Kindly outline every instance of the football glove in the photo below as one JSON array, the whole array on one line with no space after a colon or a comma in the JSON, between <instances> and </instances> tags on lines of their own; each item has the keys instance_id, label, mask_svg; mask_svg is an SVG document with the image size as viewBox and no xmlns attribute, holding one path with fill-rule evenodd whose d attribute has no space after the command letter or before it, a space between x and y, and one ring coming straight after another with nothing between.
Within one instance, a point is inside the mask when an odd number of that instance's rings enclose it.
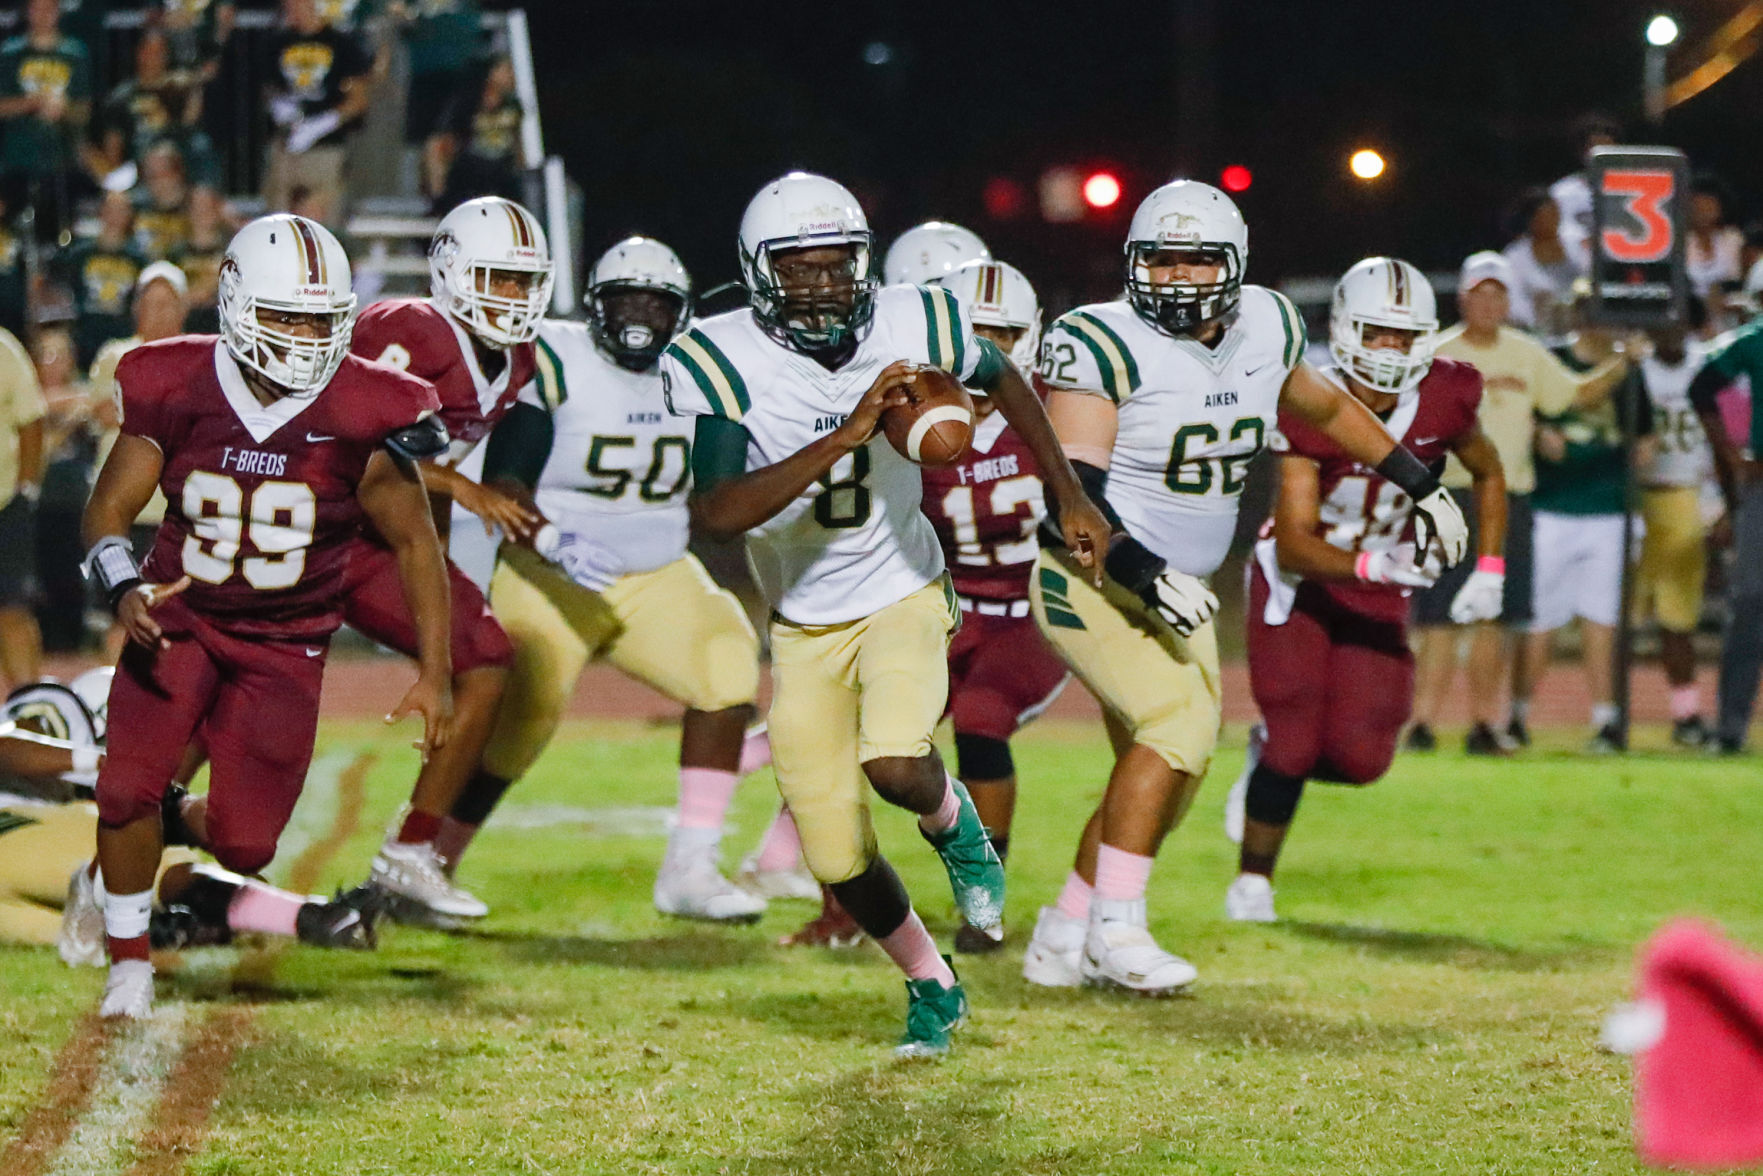
<instances>
[{"instance_id":1,"label":"football glove","mask_svg":"<svg viewBox=\"0 0 1763 1176\"><path fill-rule=\"evenodd\" d=\"M1412 588L1431 587L1442 573L1442 562L1435 548L1428 548L1425 558L1420 558L1414 543L1401 543L1390 549L1361 552L1356 559L1354 571L1357 578L1366 583L1397 585Z\"/></svg>"},{"instance_id":2,"label":"football glove","mask_svg":"<svg viewBox=\"0 0 1763 1176\"><path fill-rule=\"evenodd\" d=\"M1468 534L1467 522L1455 501L1443 487L1439 487L1415 503L1412 509L1416 530L1416 547L1423 550L1431 548L1436 542L1442 553L1445 568L1453 567L1463 560L1467 550Z\"/></svg>"},{"instance_id":3,"label":"football glove","mask_svg":"<svg viewBox=\"0 0 1763 1176\"><path fill-rule=\"evenodd\" d=\"M1215 615L1219 603L1217 598L1202 580L1172 568L1166 568L1145 590L1143 597L1148 605L1182 637L1190 635Z\"/></svg>"},{"instance_id":4,"label":"football glove","mask_svg":"<svg viewBox=\"0 0 1763 1176\"><path fill-rule=\"evenodd\" d=\"M1479 569L1472 572L1451 602L1449 614L1452 623L1463 624L1494 620L1499 616L1502 608L1504 584L1504 572Z\"/></svg>"},{"instance_id":5,"label":"football glove","mask_svg":"<svg viewBox=\"0 0 1763 1176\"><path fill-rule=\"evenodd\" d=\"M574 582L591 591L602 592L623 574L621 562L615 552L606 545L578 534L562 532L555 544L535 539L535 548L545 555L545 548L551 548L549 558Z\"/></svg>"}]
</instances>

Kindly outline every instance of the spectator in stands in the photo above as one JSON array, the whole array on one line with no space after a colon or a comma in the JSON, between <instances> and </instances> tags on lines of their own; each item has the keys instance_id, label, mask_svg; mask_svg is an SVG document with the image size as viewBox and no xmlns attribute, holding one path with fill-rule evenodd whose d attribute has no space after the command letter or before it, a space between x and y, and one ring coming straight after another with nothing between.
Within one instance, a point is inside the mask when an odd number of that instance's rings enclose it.
<instances>
[{"instance_id":1,"label":"spectator in stands","mask_svg":"<svg viewBox=\"0 0 1763 1176\"><path fill-rule=\"evenodd\" d=\"M1534 412L1557 414L1576 404L1590 408L1605 398L1626 372L1626 361L1616 356L1584 376L1573 375L1535 339L1509 325L1509 290L1516 282L1510 263L1500 254L1484 250L1465 259L1459 275L1460 324L1442 333L1437 354L1472 364L1483 374L1484 389L1478 421L1500 455L1509 496L1504 599L1500 622L1475 625L1471 635L1468 674L1472 727L1464 743L1468 754L1508 754L1512 744L1496 728L1501 689L1511 666L1507 629L1523 629L1532 617L1532 559L1530 494L1535 484L1532 442ZM1414 726L1406 743L1411 750L1430 750L1437 745L1433 726L1455 676L1459 630L1449 622L1449 607L1474 561L1465 561L1431 588L1414 593L1415 623L1419 633ZM1442 479L1468 510L1469 474L1452 458ZM1510 734L1525 736L1522 715Z\"/></svg>"},{"instance_id":2,"label":"spectator in stands","mask_svg":"<svg viewBox=\"0 0 1763 1176\"><path fill-rule=\"evenodd\" d=\"M71 226L74 200L81 192L77 179L78 149L89 114L93 83L86 47L59 31L59 0L26 0L26 31L0 46L0 175L10 206L36 208L40 239L60 239Z\"/></svg>"},{"instance_id":3,"label":"spectator in stands","mask_svg":"<svg viewBox=\"0 0 1763 1176\"><path fill-rule=\"evenodd\" d=\"M1731 190L1722 178L1712 172L1702 172L1693 177L1688 208L1689 231L1686 242L1686 269L1693 293L1707 304L1717 328L1729 325L1724 308L1724 295L1737 290L1745 276L1742 255L1745 247L1744 232L1729 222L1736 209Z\"/></svg>"},{"instance_id":4,"label":"spectator in stands","mask_svg":"<svg viewBox=\"0 0 1763 1176\"><path fill-rule=\"evenodd\" d=\"M458 95L442 120L438 133L429 140L430 193L436 213L441 213L477 196L495 195L518 201L521 197L520 173L527 165L520 136L524 110L515 92L515 76L511 60L504 55L492 59L481 85Z\"/></svg>"},{"instance_id":5,"label":"spectator in stands","mask_svg":"<svg viewBox=\"0 0 1763 1176\"><path fill-rule=\"evenodd\" d=\"M89 363L104 342L130 333L129 303L137 278L148 261L134 241L134 207L126 192L106 192L99 209L100 231L96 237L82 239L56 257L56 276L69 288L73 299L78 362Z\"/></svg>"},{"instance_id":6,"label":"spectator in stands","mask_svg":"<svg viewBox=\"0 0 1763 1176\"><path fill-rule=\"evenodd\" d=\"M162 25L167 35L173 69L193 73L205 84L218 76L222 57L236 24L235 6L225 0L163 0Z\"/></svg>"},{"instance_id":7,"label":"spectator in stands","mask_svg":"<svg viewBox=\"0 0 1763 1176\"><path fill-rule=\"evenodd\" d=\"M26 260L20 239L12 230L9 210L4 198L0 196L0 329L19 336L25 333L27 314Z\"/></svg>"},{"instance_id":8,"label":"spectator in stands","mask_svg":"<svg viewBox=\"0 0 1763 1176\"><path fill-rule=\"evenodd\" d=\"M1595 147L1617 145L1623 133L1620 123L1607 115L1596 113L1581 118L1576 126L1578 151L1575 170L1552 184L1549 190L1560 212L1560 235L1569 252L1588 258L1593 213L1591 189L1586 167L1591 152Z\"/></svg>"},{"instance_id":9,"label":"spectator in stands","mask_svg":"<svg viewBox=\"0 0 1763 1176\"><path fill-rule=\"evenodd\" d=\"M343 216L345 195L343 186L346 142L367 108L370 85L370 62L354 37L325 25L314 0L283 0L283 25L270 46L274 80L269 89L269 109L277 130L271 145L264 196L271 210L288 209L290 189L302 184L315 190L333 218Z\"/></svg>"},{"instance_id":10,"label":"spectator in stands","mask_svg":"<svg viewBox=\"0 0 1763 1176\"><path fill-rule=\"evenodd\" d=\"M35 561L36 507L43 476L44 402L29 353L12 333L0 330L0 679L11 688L40 679L42 637L32 608L38 595Z\"/></svg>"},{"instance_id":11,"label":"spectator in stands","mask_svg":"<svg viewBox=\"0 0 1763 1176\"><path fill-rule=\"evenodd\" d=\"M34 346L37 373L45 403L43 448L45 468L37 514L37 569L42 594L36 612L46 648L62 652L79 649L84 634L86 590L80 568L85 551L80 541L80 520L93 478L96 446L89 391L76 360L72 336L66 330L51 328L39 331Z\"/></svg>"},{"instance_id":12,"label":"spectator in stands","mask_svg":"<svg viewBox=\"0 0 1763 1176\"><path fill-rule=\"evenodd\" d=\"M136 212L136 240L141 250L151 261L167 258L188 242L191 230L189 210L190 192L182 154L173 142L162 140L150 147L142 159L141 180L133 195Z\"/></svg>"},{"instance_id":13,"label":"spectator in stands","mask_svg":"<svg viewBox=\"0 0 1763 1176\"><path fill-rule=\"evenodd\" d=\"M134 336L109 342L91 366L89 383L91 412L98 433L94 463L99 469L118 435L120 422L119 395L114 374L122 356L139 345L186 332L187 284L182 270L168 262L154 262L141 273L132 305L136 329ZM131 528L131 540L137 560L145 560L166 507L164 496L157 489ZM106 640L106 652L111 659L119 655L126 639L124 631L113 625Z\"/></svg>"},{"instance_id":14,"label":"spectator in stands","mask_svg":"<svg viewBox=\"0 0 1763 1176\"><path fill-rule=\"evenodd\" d=\"M1586 272L1585 258L1569 252L1560 238L1560 212L1553 198L1543 188L1533 188L1522 194L1514 204L1507 224L1514 238L1502 253L1513 269L1514 287L1509 291L1511 322L1542 337L1548 343L1563 341L1571 331L1572 283Z\"/></svg>"},{"instance_id":15,"label":"spectator in stands","mask_svg":"<svg viewBox=\"0 0 1763 1176\"><path fill-rule=\"evenodd\" d=\"M1651 463L1654 414L1637 366L1624 363L1622 380L1609 397L1589 406L1570 406L1558 414L1538 410L1535 431L1535 484L1531 499L1533 514L1533 613L1526 639L1518 648L1514 668L1511 730L1524 731L1536 683L1548 668L1551 634L1578 618L1582 664L1592 702L1589 753L1608 753L1626 748L1626 726L1614 700L1614 653L1624 574L1625 506L1630 461L1643 467ZM1575 328L1567 342L1552 351L1569 370L1584 375L1611 361L1619 349L1613 333L1590 326L1584 315L1590 301L1589 284L1580 282L1570 309ZM1638 441L1632 454L1625 440L1629 429Z\"/></svg>"},{"instance_id":16,"label":"spectator in stands","mask_svg":"<svg viewBox=\"0 0 1763 1176\"><path fill-rule=\"evenodd\" d=\"M191 191L189 204L190 232L186 243L171 255L188 281L189 330L195 333L219 333L217 304L220 266L234 228L228 217L225 203L217 192L210 188L196 188Z\"/></svg>"},{"instance_id":17,"label":"spectator in stands","mask_svg":"<svg viewBox=\"0 0 1763 1176\"><path fill-rule=\"evenodd\" d=\"M101 109L94 143L88 150L88 167L100 184L127 188L137 181L144 153L161 140L175 144L184 158L186 171L193 183L219 186L221 180L219 158L208 135L201 129L202 93L200 78L192 71L171 71L168 39L161 29L149 25L137 43L135 75L114 87ZM136 165L133 177L126 169L129 164Z\"/></svg>"},{"instance_id":18,"label":"spectator in stands","mask_svg":"<svg viewBox=\"0 0 1763 1176\"><path fill-rule=\"evenodd\" d=\"M410 75L407 96L404 138L407 149L422 148L425 162L432 156L431 140L444 131L440 120L457 97L475 92L473 87L485 48L478 0L422 0L416 3L392 0L387 12L399 29L408 53ZM440 191L440 177L425 176L425 191L432 197Z\"/></svg>"}]
</instances>

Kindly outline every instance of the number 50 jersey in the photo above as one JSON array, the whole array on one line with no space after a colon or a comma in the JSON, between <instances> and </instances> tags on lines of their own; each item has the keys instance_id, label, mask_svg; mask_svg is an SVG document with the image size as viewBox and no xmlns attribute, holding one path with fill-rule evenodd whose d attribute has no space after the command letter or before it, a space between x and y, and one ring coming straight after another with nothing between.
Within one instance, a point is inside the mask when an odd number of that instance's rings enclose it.
<instances>
[{"instance_id":1,"label":"number 50 jersey","mask_svg":"<svg viewBox=\"0 0 1763 1176\"><path fill-rule=\"evenodd\" d=\"M877 291L871 327L851 359L834 372L771 339L747 308L706 319L670 343L660 362L669 409L678 416L716 416L742 424L749 436L747 471L775 464L840 426L885 367L899 359L942 367L965 381L973 378L982 350L959 303L946 289L897 285ZM776 515L748 533L747 550L756 581L780 616L799 625L836 625L869 616L926 586L945 570L933 526L921 511L922 473L877 433Z\"/></svg>"},{"instance_id":2,"label":"number 50 jersey","mask_svg":"<svg viewBox=\"0 0 1763 1176\"><path fill-rule=\"evenodd\" d=\"M1238 313L1212 346L1162 333L1139 316L1125 299L1079 307L1055 320L1043 343L1039 373L1052 388L1107 396L1118 405L1118 427L1108 475L1107 498L1131 535L1176 569L1202 578L1214 572L1228 552L1249 464L1275 429L1280 394L1288 374L1301 360L1306 342L1302 320L1288 298L1261 286L1244 285Z\"/></svg>"}]
</instances>

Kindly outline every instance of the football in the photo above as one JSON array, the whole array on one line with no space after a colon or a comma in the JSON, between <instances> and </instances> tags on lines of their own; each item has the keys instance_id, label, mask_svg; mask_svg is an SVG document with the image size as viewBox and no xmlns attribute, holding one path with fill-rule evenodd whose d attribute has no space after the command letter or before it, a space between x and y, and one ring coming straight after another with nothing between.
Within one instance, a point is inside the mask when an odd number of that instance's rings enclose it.
<instances>
[{"instance_id":1,"label":"football","mask_svg":"<svg viewBox=\"0 0 1763 1176\"><path fill-rule=\"evenodd\" d=\"M974 407L970 394L955 376L940 368L926 366L919 368L916 381L905 389L910 399L908 403L889 408L882 416L882 429L895 450L912 462L926 466L943 466L955 463L966 453L973 433Z\"/></svg>"}]
</instances>

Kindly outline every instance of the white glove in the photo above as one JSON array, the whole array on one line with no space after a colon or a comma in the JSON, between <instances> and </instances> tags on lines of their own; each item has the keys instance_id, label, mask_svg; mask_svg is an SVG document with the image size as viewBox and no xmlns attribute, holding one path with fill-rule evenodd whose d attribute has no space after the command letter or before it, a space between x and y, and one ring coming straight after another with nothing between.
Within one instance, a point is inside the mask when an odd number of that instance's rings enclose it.
<instances>
[{"instance_id":1,"label":"white glove","mask_svg":"<svg viewBox=\"0 0 1763 1176\"><path fill-rule=\"evenodd\" d=\"M535 537L534 545L537 552L557 565L571 580L590 591L602 592L623 574L622 565L618 555L610 547L581 535L565 532L554 540L546 532L556 533L553 528L545 527Z\"/></svg>"},{"instance_id":2,"label":"white glove","mask_svg":"<svg viewBox=\"0 0 1763 1176\"><path fill-rule=\"evenodd\" d=\"M272 122L279 127L288 127L299 121L302 113L300 99L292 95L278 95L270 100L269 106Z\"/></svg>"},{"instance_id":3,"label":"white glove","mask_svg":"<svg viewBox=\"0 0 1763 1176\"><path fill-rule=\"evenodd\" d=\"M1452 623L1463 624L1495 620L1500 614L1503 601L1504 579L1503 571L1479 568L1472 572L1451 602L1449 614Z\"/></svg>"},{"instance_id":4,"label":"white glove","mask_svg":"<svg viewBox=\"0 0 1763 1176\"><path fill-rule=\"evenodd\" d=\"M1414 504L1412 510L1416 527L1416 544L1418 549L1429 549L1436 542L1442 552L1446 568L1453 567L1462 561L1467 551L1468 525L1460 509L1444 487L1439 487Z\"/></svg>"},{"instance_id":5,"label":"white glove","mask_svg":"<svg viewBox=\"0 0 1763 1176\"><path fill-rule=\"evenodd\" d=\"M1398 585L1411 588L1425 588L1433 585L1442 572L1442 561L1434 548L1429 548L1424 559L1420 558L1415 544L1404 542L1390 549L1360 552L1355 563L1355 576L1365 583Z\"/></svg>"},{"instance_id":6,"label":"white glove","mask_svg":"<svg viewBox=\"0 0 1763 1176\"><path fill-rule=\"evenodd\" d=\"M1146 594L1147 603L1182 637L1190 635L1215 614L1219 603L1217 598L1202 580L1169 567L1152 582Z\"/></svg>"},{"instance_id":7,"label":"white glove","mask_svg":"<svg viewBox=\"0 0 1763 1176\"><path fill-rule=\"evenodd\" d=\"M294 155L304 153L338 128L341 121L337 112L333 110L297 122L289 130L286 142L286 150Z\"/></svg>"}]
</instances>

